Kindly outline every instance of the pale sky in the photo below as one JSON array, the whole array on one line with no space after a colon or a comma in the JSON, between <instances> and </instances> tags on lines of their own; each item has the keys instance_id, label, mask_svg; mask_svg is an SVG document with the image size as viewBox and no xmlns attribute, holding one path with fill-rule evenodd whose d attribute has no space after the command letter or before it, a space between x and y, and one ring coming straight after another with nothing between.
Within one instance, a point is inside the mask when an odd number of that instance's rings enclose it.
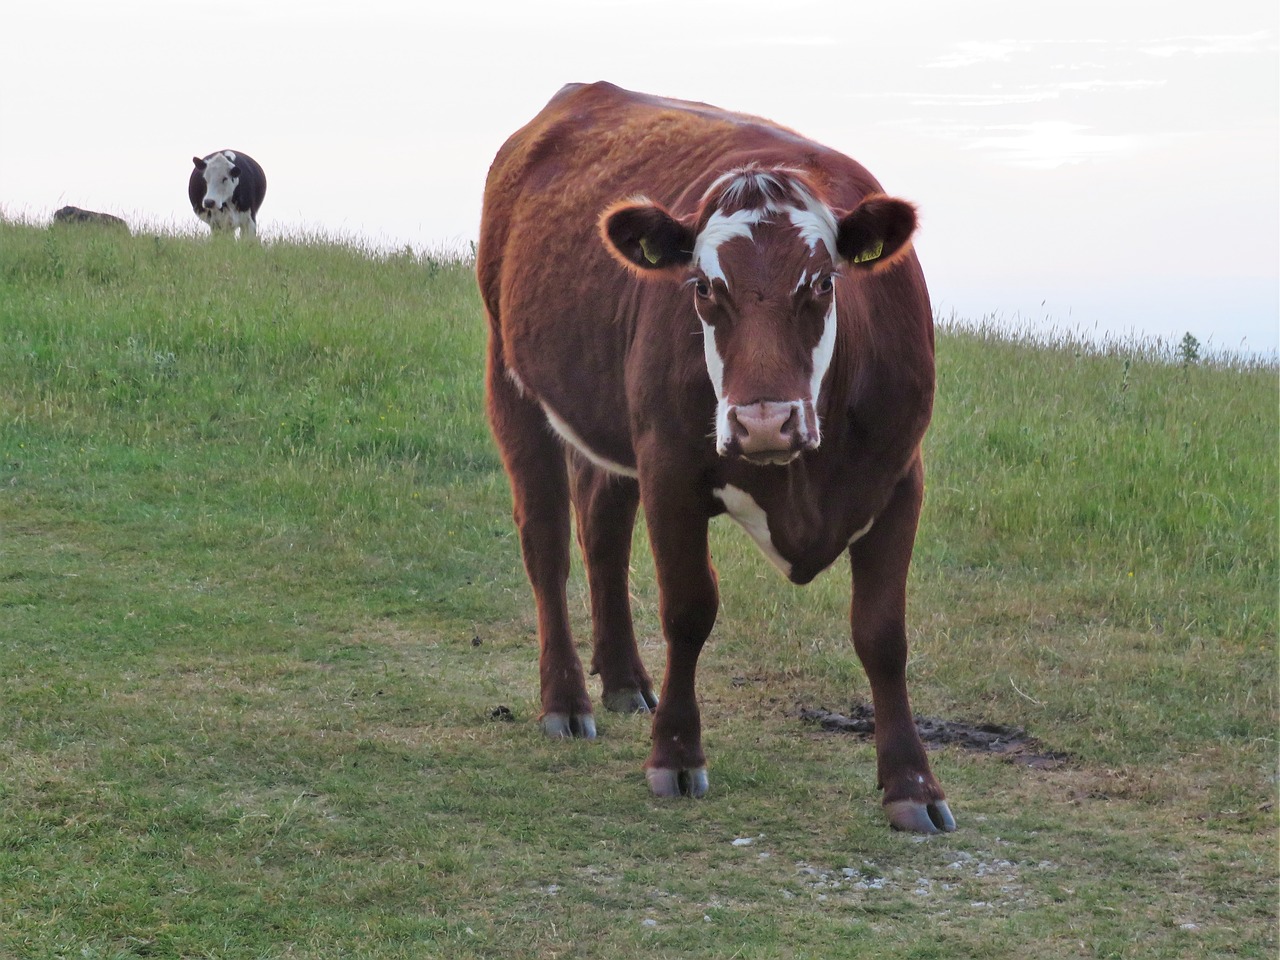
<instances>
[{"instance_id":1,"label":"pale sky","mask_svg":"<svg viewBox=\"0 0 1280 960\"><path fill-rule=\"evenodd\" d=\"M496 149L566 82L604 79L645 92L704 101L773 119L863 161L890 191L920 205L918 247L937 311L973 320L992 314L1008 325L1179 338L1188 331L1209 346L1273 353L1280 345L1280 12L1274 0L1040 3L993 0L946 2L695 0L415 0L257 0L44 0L8 9L0 68L0 211L40 221L65 203L118 214L137 228L202 231L185 198L192 157L231 147L261 162L270 184L258 221L265 239L309 230L384 246L460 249L477 236L483 180Z\"/></svg>"}]
</instances>

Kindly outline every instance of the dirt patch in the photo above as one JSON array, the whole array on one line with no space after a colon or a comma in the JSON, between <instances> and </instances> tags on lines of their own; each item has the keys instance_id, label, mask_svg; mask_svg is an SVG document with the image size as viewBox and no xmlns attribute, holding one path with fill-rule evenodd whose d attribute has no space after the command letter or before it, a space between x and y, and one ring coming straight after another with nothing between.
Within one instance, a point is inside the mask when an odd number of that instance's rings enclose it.
<instances>
[{"instance_id":1,"label":"dirt patch","mask_svg":"<svg viewBox=\"0 0 1280 960\"><path fill-rule=\"evenodd\" d=\"M508 706L500 704L488 711L487 717L492 721L505 722L510 723L515 722L515 716L512 710Z\"/></svg>"},{"instance_id":2,"label":"dirt patch","mask_svg":"<svg viewBox=\"0 0 1280 960\"><path fill-rule=\"evenodd\" d=\"M1070 761L1068 754L1045 749L1041 743L1022 728L988 723L976 724L917 716L916 723L921 738L927 747L950 745L977 752L994 754L1010 762L1038 769L1055 769ZM797 713L801 720L815 724L828 732L847 733L869 739L874 735L875 727L874 707L869 704L855 703L847 716L820 708L799 707Z\"/></svg>"}]
</instances>

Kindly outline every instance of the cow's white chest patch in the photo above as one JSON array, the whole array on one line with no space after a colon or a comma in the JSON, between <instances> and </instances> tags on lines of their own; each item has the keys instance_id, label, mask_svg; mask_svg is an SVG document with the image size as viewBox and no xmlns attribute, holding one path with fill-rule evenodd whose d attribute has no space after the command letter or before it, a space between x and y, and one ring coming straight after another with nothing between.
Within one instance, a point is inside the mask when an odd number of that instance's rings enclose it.
<instances>
[{"instance_id":1,"label":"cow's white chest patch","mask_svg":"<svg viewBox=\"0 0 1280 960\"><path fill-rule=\"evenodd\" d=\"M772 541L767 514L749 493L730 484L713 491L714 495L724 504L728 513L752 538L763 553L788 579L791 573L791 565L778 551Z\"/></svg>"}]
</instances>

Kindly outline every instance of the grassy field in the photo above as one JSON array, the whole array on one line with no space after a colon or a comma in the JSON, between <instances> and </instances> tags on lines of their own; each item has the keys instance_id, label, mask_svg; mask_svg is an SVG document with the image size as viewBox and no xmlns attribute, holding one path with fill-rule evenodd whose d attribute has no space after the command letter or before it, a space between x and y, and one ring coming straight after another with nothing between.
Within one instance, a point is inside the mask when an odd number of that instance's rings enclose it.
<instances>
[{"instance_id":1,"label":"grassy field","mask_svg":"<svg viewBox=\"0 0 1280 960\"><path fill-rule=\"evenodd\" d=\"M912 958L1267 958L1277 955L1277 369L1273 363L1197 359L1194 352L1022 342L950 327L939 334L939 407L928 442L929 488L913 574L911 682L918 714L1021 726L1068 763L1039 770L948 747L932 756L961 829L924 840L882 826L870 743L801 723L798 706L845 711L869 694L847 635L848 572L834 568L804 591L788 586L731 524L714 529L724 606L700 672L713 791L703 802L655 802L644 789L645 720L601 713L598 743L550 743L538 734L533 611L509 517L508 489L482 416L482 314L465 257L376 254L318 238L258 246L172 236L128 236L0 221L0 958ZM651 672L662 672L651 565L639 531L634 584L638 625ZM578 578L571 594L585 639L586 599Z\"/></svg>"}]
</instances>

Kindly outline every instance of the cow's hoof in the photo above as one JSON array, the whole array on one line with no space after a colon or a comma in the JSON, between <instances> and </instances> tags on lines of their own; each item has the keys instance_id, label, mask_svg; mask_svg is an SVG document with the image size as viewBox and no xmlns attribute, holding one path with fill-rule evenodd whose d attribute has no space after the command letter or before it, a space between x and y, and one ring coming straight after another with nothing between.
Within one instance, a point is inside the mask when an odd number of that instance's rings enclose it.
<instances>
[{"instance_id":1,"label":"cow's hoof","mask_svg":"<svg viewBox=\"0 0 1280 960\"><path fill-rule=\"evenodd\" d=\"M891 827L897 830L926 834L955 831L956 823L945 800L939 800L928 804L911 800L900 800L884 805Z\"/></svg>"},{"instance_id":2,"label":"cow's hoof","mask_svg":"<svg viewBox=\"0 0 1280 960\"><path fill-rule=\"evenodd\" d=\"M591 713L581 714L570 714L555 712L549 712L544 714L541 720L541 726L545 735L550 738L557 739L575 738L584 739L595 739L597 734L594 718Z\"/></svg>"},{"instance_id":3,"label":"cow's hoof","mask_svg":"<svg viewBox=\"0 0 1280 960\"><path fill-rule=\"evenodd\" d=\"M625 688L604 694L603 703L608 711L622 713L650 713L657 705L657 698L651 691L633 688Z\"/></svg>"},{"instance_id":4,"label":"cow's hoof","mask_svg":"<svg viewBox=\"0 0 1280 960\"><path fill-rule=\"evenodd\" d=\"M709 782L706 766L690 770L678 770L666 768L648 768L645 772L651 793L658 797L668 798L682 796L701 798L708 792Z\"/></svg>"}]
</instances>

